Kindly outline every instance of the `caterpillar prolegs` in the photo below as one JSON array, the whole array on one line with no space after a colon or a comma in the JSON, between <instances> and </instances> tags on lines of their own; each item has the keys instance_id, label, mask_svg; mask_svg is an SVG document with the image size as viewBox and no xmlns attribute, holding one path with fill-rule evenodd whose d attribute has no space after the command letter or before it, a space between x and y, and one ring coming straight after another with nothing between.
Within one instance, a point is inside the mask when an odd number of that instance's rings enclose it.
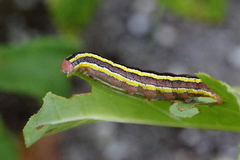
<instances>
[{"instance_id":1,"label":"caterpillar prolegs","mask_svg":"<svg viewBox=\"0 0 240 160\"><path fill-rule=\"evenodd\" d=\"M222 102L221 98L202 82L198 77L186 74L160 73L152 71L146 71L131 67L129 67L119 64L95 54L91 53L82 52L78 52L68 57L63 61L61 65L61 69L63 73L68 73L73 72L79 69L83 73L89 76L110 86L118 89L127 91L131 95L140 93L144 95L148 100L152 100L155 96L162 96L172 104L176 98L182 99L187 103L191 101L192 97L209 97L215 99L220 105Z\"/></svg>"}]
</instances>

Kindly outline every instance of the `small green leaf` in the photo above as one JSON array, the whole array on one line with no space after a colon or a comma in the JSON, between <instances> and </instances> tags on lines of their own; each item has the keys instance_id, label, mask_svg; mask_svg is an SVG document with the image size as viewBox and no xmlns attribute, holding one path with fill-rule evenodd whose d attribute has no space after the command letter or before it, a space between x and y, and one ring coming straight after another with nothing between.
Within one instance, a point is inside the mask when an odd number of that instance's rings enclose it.
<instances>
[{"instance_id":1,"label":"small green leaf","mask_svg":"<svg viewBox=\"0 0 240 160\"><path fill-rule=\"evenodd\" d=\"M55 133L80 125L100 121L106 121L126 123L131 123L155 125L181 127L195 128L216 130L233 131L240 131L240 118L239 105L235 95L231 92L230 87L224 83L215 80L205 74L198 74L199 77L203 78L204 82L219 93L223 98L223 99L228 101L220 105L216 104L207 105L193 102L189 104L181 103L180 106L171 105L168 101L164 100L152 101L147 101L146 98L138 95L130 96L125 92L114 89L77 72L73 74L87 81L92 85L92 92L87 94L75 95L68 99L49 93L45 96L43 105L40 111L36 115L32 116L24 128L24 134L26 145L29 146L42 137L51 134ZM204 103L208 103L208 99L201 99Z\"/></svg>"}]
</instances>

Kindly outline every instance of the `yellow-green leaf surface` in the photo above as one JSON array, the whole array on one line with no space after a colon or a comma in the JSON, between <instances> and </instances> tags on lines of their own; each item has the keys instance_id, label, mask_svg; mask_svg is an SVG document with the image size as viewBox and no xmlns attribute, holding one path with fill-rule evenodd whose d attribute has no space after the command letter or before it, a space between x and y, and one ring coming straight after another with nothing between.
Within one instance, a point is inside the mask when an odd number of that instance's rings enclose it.
<instances>
[{"instance_id":1,"label":"yellow-green leaf surface","mask_svg":"<svg viewBox=\"0 0 240 160\"><path fill-rule=\"evenodd\" d=\"M216 104L207 105L197 102L192 105L183 103L180 101L171 105L167 100L147 101L144 97L135 95L131 96L124 92L112 88L92 79L77 72L74 73L74 74L89 82L92 87L92 92L87 94L75 95L68 99L63 97L58 96L48 92L44 99L44 103L40 111L35 115L30 118L23 131L25 139L26 145L29 146L42 137L51 134L55 133L80 125L100 121L106 121L126 123L131 123L155 125L165 126L207 129L230 131L240 131L240 115L238 98L231 92L231 88L226 84L216 80L203 73L197 75L208 85L222 97L223 97L224 103L220 105ZM201 102L208 103L208 100L200 99Z\"/></svg>"}]
</instances>

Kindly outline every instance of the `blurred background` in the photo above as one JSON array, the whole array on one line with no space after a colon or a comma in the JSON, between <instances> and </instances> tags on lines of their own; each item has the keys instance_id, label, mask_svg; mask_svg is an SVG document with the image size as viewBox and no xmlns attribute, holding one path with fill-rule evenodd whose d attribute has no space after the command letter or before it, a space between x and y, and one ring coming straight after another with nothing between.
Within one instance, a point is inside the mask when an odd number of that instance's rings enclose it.
<instances>
[{"instance_id":1,"label":"blurred background","mask_svg":"<svg viewBox=\"0 0 240 160\"><path fill-rule=\"evenodd\" d=\"M90 87L77 77L68 78L60 72L59 66L62 60L73 53L79 51L86 51L95 52L112 60L143 69L161 72L185 73L192 74L199 72L204 72L233 86L240 86L240 0L187 0L183 1L167 0L52 0L0 0L0 110L2 121L0 128L0 158L12 160L18 159L27 160L62 160L91 160L95 159L110 160L158 160L162 159L185 160L232 160L237 159L240 137L239 133L192 129L175 128L141 125L104 122L85 125L57 134L43 138L31 147L26 150L22 137L22 129L30 116L37 112L42 104L42 98L50 91L61 96L70 97L73 93L88 92Z\"/></svg>"}]
</instances>

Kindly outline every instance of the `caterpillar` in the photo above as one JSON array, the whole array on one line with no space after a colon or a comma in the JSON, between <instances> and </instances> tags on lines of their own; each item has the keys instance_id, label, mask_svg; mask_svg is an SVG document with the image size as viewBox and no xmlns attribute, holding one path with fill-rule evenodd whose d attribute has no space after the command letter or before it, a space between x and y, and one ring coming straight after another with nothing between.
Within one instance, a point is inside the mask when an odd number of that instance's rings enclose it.
<instances>
[{"instance_id":1,"label":"caterpillar","mask_svg":"<svg viewBox=\"0 0 240 160\"><path fill-rule=\"evenodd\" d=\"M160 96L172 103L178 98L183 99L185 103L189 103L194 97L209 97L216 100L220 105L222 102L221 98L201 81L198 77L186 74L159 73L152 71L147 71L132 67L128 67L112 61L93 53L79 52L71 55L64 60L61 64L61 71L64 73L69 73L74 72L79 69L81 73L85 74L94 79L102 82L114 88L127 91L130 95L137 94L143 94L149 101L154 99L155 97Z\"/></svg>"}]
</instances>

